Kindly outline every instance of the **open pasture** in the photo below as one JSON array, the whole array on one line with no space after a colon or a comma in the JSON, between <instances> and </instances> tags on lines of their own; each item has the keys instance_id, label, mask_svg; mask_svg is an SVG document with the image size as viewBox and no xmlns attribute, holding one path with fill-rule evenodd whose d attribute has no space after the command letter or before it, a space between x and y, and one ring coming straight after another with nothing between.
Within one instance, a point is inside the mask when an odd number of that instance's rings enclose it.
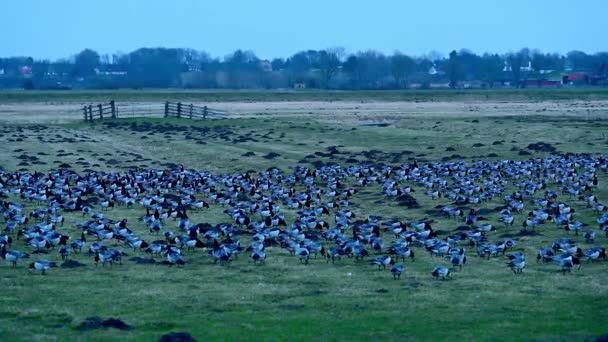
<instances>
[{"instance_id":1,"label":"open pasture","mask_svg":"<svg viewBox=\"0 0 608 342\"><path fill-rule=\"evenodd\" d=\"M23 111L12 101L0 115L2 190L8 192L3 201L21 204L28 222L7 233L13 239L9 249L31 254L13 267L8 260L0 263L0 333L3 340L153 340L170 331L187 331L200 340L338 340L342 339L371 340L585 340L608 334L608 262L601 258L588 262L585 253L595 246L608 247L608 238L597 221L604 213L595 203L608 204L606 161L608 117L604 101L506 102L371 102L224 103L220 109L234 109L230 119L198 121L159 118L106 120L87 124L60 111L43 116L34 110ZM84 266L51 268L45 275L27 270L30 263L43 258L62 264L59 247L35 249L16 232L41 223L29 213L49 207L54 193L43 199L20 198L33 183L10 183L26 174L60 170L64 173L51 175L57 179L70 178L70 189L84 188L78 208L58 210L65 222L56 224L56 231L69 237L67 247L85 232L87 247L67 258ZM151 231L141 199L157 195L178 202L194 187L195 202L204 201L211 207L200 209L183 202L190 223L200 226L198 238L205 247L181 248L185 266L169 265L166 252L155 255L130 247L113 224L127 218L127 228L147 243L165 239L163 232L188 236L170 216L162 221L158 232ZM265 262L254 262L249 251L244 250L227 262L214 262L213 252L219 249L205 233L229 223L243 250L253 243L256 223L265 221L265 197L271 197L286 225L266 225ZM549 189L555 191L558 198L548 198L574 209L572 221L585 224L577 235L549 219L534 228L523 224ZM356 236L369 255L358 258L344 255L333 263L319 253L302 259L288 251L301 252L300 233L307 244L322 246L326 254L337 242L326 234L341 224L345 242ZM536 262L537 252L563 237L572 239L580 251L581 266L562 273L559 262ZM448 280L435 279L430 272L437 266L452 267L450 260L424 237L428 230L413 223L430 223L437 239L466 250L467 264L454 267ZM102 208L114 171L125 177L130 169L134 182L143 184L132 206L122 205L116 197L112 208ZM130 331L107 328L83 331L78 327L88 316L117 317L133 327ZM93 254L86 253L95 241L124 252L121 264L96 265ZM458 163L458 176L480 186L461 201L449 196L454 189L467 187L453 174L439 174L450 163ZM399 280L393 279L390 262L385 270L369 263L380 255L388 255L405 269ZM92 218L82 214L82 205L104 215L101 231L77 225ZM416 260L402 260L392 253L391 241L407 240ZM479 247L509 241L516 243L503 254L477 256ZM512 210L514 225L503 225L501 210L521 200L525 207L519 212ZM513 252L526 255L525 269L516 275L507 265ZM142 178L148 169L167 170L166 177L153 184ZM256 202L261 206L245 212L251 225L241 224L236 209ZM297 221L306 218L329 223L294 230ZM495 187L497 192L479 204L467 200ZM413 163L443 179L419 177ZM525 180L545 186L528 195L530 187L519 184ZM453 218L441 213L446 206L464 213ZM482 219L474 223L464 220L473 208ZM347 224L335 215L346 210L354 214ZM301 211L326 206L329 212L315 215ZM478 170L502 164L502 168L476 177ZM405 222L403 232L395 234L390 223ZM479 234L483 223L494 225L495 230ZM596 232L594 241L583 238L586 231ZM218 243L230 244L220 232ZM95 188L107 177L107 188ZM523 172L517 177L509 173L519 168ZM590 206L585 196L597 196ZM168 203L158 213L170 213ZM557 163L540 163L554 156ZM114 237L104 239L103 232L112 232ZM532 161L522 165L503 161ZM58 182L41 187L54 189ZM281 237L270 237L278 228ZM507 200L505 195L521 193ZM473 161L486 161L473 167Z\"/></svg>"}]
</instances>

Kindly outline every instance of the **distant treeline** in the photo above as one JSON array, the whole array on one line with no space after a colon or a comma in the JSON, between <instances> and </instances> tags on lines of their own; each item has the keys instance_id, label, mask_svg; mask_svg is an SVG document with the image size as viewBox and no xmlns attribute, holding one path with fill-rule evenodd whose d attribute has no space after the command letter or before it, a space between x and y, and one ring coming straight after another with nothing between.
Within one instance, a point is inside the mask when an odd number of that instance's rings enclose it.
<instances>
[{"instance_id":1,"label":"distant treeline","mask_svg":"<svg viewBox=\"0 0 608 342\"><path fill-rule=\"evenodd\" d=\"M579 51L572 51L564 55L527 49L505 54L477 54L465 49L453 51L447 56L436 53L420 56L409 56L398 52L388 55L371 50L348 54L341 48L301 51L288 58L260 59L251 51L238 50L222 58L214 58L205 52L192 49L162 48L141 48L127 54L101 55L92 49L86 49L70 58L53 61L47 60L36 60L30 57L14 57L0 58L0 88L51 89L183 88L232 89L271 89L294 88L347 89L390 89L450 87L457 88L561 86L566 85L608 85L608 52L589 54Z\"/></svg>"}]
</instances>

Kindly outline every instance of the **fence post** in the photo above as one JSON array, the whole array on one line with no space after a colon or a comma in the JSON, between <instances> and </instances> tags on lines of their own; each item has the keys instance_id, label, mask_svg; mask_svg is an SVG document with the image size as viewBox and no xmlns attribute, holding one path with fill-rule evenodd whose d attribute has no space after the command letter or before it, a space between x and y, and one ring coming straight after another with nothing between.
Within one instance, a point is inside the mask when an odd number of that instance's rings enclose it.
<instances>
[{"instance_id":1,"label":"fence post","mask_svg":"<svg viewBox=\"0 0 608 342\"><path fill-rule=\"evenodd\" d=\"M99 111L100 119L103 119L103 105L101 104L98 105Z\"/></svg>"},{"instance_id":2,"label":"fence post","mask_svg":"<svg viewBox=\"0 0 608 342\"><path fill-rule=\"evenodd\" d=\"M87 121L88 117L87 112L87 108L86 104L83 108L84 114L84 120Z\"/></svg>"},{"instance_id":3,"label":"fence post","mask_svg":"<svg viewBox=\"0 0 608 342\"><path fill-rule=\"evenodd\" d=\"M110 101L111 109L111 116L114 120L117 117L116 112L115 101L113 100Z\"/></svg>"},{"instance_id":4,"label":"fence post","mask_svg":"<svg viewBox=\"0 0 608 342\"><path fill-rule=\"evenodd\" d=\"M192 119L193 117L193 104L190 104L189 107L189 118Z\"/></svg>"},{"instance_id":5,"label":"fence post","mask_svg":"<svg viewBox=\"0 0 608 342\"><path fill-rule=\"evenodd\" d=\"M89 120L92 121L93 121L93 118L92 105L90 105L88 106L89 116Z\"/></svg>"},{"instance_id":6,"label":"fence post","mask_svg":"<svg viewBox=\"0 0 608 342\"><path fill-rule=\"evenodd\" d=\"M165 103L165 118L169 116L169 103L167 100Z\"/></svg>"},{"instance_id":7,"label":"fence post","mask_svg":"<svg viewBox=\"0 0 608 342\"><path fill-rule=\"evenodd\" d=\"M178 102L177 107L177 118L180 118L181 117L182 107L182 103L180 102Z\"/></svg>"},{"instance_id":8,"label":"fence post","mask_svg":"<svg viewBox=\"0 0 608 342\"><path fill-rule=\"evenodd\" d=\"M203 119L206 119L207 118L208 110L207 106L205 105L203 108Z\"/></svg>"}]
</instances>

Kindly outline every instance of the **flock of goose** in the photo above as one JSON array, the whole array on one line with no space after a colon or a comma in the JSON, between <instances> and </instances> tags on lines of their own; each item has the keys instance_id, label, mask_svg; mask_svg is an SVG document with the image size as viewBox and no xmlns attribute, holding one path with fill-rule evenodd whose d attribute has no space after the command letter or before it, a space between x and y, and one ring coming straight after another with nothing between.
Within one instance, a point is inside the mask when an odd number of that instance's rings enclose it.
<instances>
[{"instance_id":1,"label":"flock of goose","mask_svg":"<svg viewBox=\"0 0 608 342\"><path fill-rule=\"evenodd\" d=\"M608 173L608 158L571 154L524 160L500 160L496 161L407 163L395 167L363 165L343 167L335 165L312 169L296 165L289 174L274 168L263 172L225 175L179 168L164 170L134 170L121 173L93 172L82 175L66 169L44 173L0 172L0 209L5 221L4 231L0 236L0 256L16 268L23 259L33 260L32 254L47 253L52 260L37 260L29 263L29 270L44 273L76 254L88 255L98 266L121 264L129 249L155 262L156 258L169 265L186 266L191 258L201 258L201 253L188 253L198 249L204 250L213 263L228 264L240 254L246 254L253 263L264 263L272 245L286 250L303 264L309 264L311 257L323 256L329 264L348 257L388 271L397 280L405 270L405 260L415 261L415 254L426 253L447 261L428 271L436 278L449 279L453 270L465 266L470 252L480 258L505 258L505 263L516 275L525 271L527 257L520 251L514 251L519 241L517 237L498 239L495 231L515 229L525 234L560 229L564 236L549 246L538 246L537 261L556 264L556 270L565 273L580 267L582 261L593 262L606 260L606 250L599 246L582 249L576 241L581 237L589 244L595 244L596 235L608 237L608 208L598 199L599 175ZM361 217L354 212L355 194L365 186L374 189L388 201L405 199L416 204L415 196L423 196L449 204L435 207L436 216L459 227L449 232L432 229L437 221L429 218L405 221L398 218L387 219L371 214ZM227 222L215 225L191 220L192 213L206 210L211 206L222 206ZM135 223L123 217L110 217L122 212L118 207L141 211ZM71 236L65 233L66 215L77 230L77 235ZM493 222L482 215L495 210L499 219ZM491 202L500 206L492 210L479 210ZM584 215L575 210L574 205L590 208ZM145 241L144 233L157 239Z\"/></svg>"}]
</instances>

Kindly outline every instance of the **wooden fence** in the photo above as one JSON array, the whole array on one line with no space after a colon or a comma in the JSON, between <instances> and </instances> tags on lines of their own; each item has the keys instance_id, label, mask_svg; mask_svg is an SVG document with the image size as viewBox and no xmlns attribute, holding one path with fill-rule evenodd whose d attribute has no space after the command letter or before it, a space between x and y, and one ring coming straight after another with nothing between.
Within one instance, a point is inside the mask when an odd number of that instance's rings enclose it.
<instances>
[{"instance_id":1,"label":"wooden fence","mask_svg":"<svg viewBox=\"0 0 608 342\"><path fill-rule=\"evenodd\" d=\"M84 106L83 109L84 117L85 121L93 121L94 119L115 118L117 117L117 114L115 101L111 100L109 103L105 103L96 105L92 105Z\"/></svg>"},{"instance_id":2,"label":"wooden fence","mask_svg":"<svg viewBox=\"0 0 608 342\"><path fill-rule=\"evenodd\" d=\"M215 117L215 118L224 116L225 112L220 110L208 108L207 106L199 106L191 104L184 104L180 102L170 102L165 102L164 116L167 117L188 118L191 119L205 119Z\"/></svg>"},{"instance_id":3,"label":"wooden fence","mask_svg":"<svg viewBox=\"0 0 608 342\"><path fill-rule=\"evenodd\" d=\"M82 110L84 114L85 121L91 121L99 119L110 118L114 119L118 118L153 117L170 117L196 119L220 118L226 115L225 111L209 108L206 106L199 106L192 104L184 104L180 102L165 102L163 107L163 104L122 105L118 106L113 100L108 103L84 106Z\"/></svg>"}]
</instances>

